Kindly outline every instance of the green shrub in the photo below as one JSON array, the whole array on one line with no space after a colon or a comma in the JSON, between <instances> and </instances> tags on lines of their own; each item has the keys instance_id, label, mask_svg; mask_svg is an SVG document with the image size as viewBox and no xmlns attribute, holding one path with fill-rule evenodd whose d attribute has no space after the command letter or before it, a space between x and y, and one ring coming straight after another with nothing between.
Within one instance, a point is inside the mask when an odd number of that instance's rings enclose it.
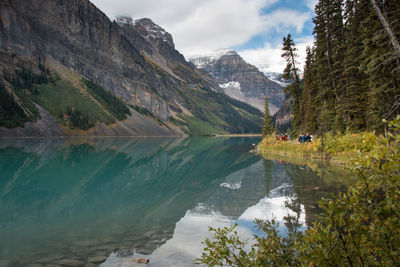
<instances>
[{"instance_id":1,"label":"green shrub","mask_svg":"<svg viewBox=\"0 0 400 267\"><path fill-rule=\"evenodd\" d=\"M233 228L211 229L214 233L214 241L205 240L206 247L201 257L195 262L212 266L218 265L243 266L398 266L400 259L400 136L400 115L389 124L392 132L388 138L378 138L373 150L369 148L368 142L370 136L361 138L367 142L360 145L358 160L354 161L353 172L358 179L357 185L349 188L347 193L340 194L335 200L326 200L321 203L325 210L319 222L313 224L303 233L298 231L299 227L296 220L300 215L296 201L287 205L296 211L295 216L286 219L289 232L288 236L280 236L274 220L264 221L255 221L259 228L265 232L266 237L255 237L255 243L250 250L244 249L245 243L240 240ZM361 153L362 148L370 152Z\"/></svg>"},{"instance_id":2,"label":"green shrub","mask_svg":"<svg viewBox=\"0 0 400 267\"><path fill-rule=\"evenodd\" d=\"M356 151L364 152L368 152L374 149L375 146L381 142L382 137L377 136L374 132L365 132L363 133L357 133L335 134L329 133L325 134L324 139L324 150L329 153L350 152L358 152Z\"/></svg>"}]
</instances>

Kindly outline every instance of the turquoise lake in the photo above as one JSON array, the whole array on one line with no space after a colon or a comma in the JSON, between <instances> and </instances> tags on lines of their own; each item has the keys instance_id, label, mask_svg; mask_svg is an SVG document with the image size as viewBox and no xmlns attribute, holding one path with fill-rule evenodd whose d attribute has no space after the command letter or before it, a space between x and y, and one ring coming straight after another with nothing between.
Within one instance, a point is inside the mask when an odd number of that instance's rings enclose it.
<instances>
[{"instance_id":1,"label":"turquoise lake","mask_svg":"<svg viewBox=\"0 0 400 267\"><path fill-rule=\"evenodd\" d=\"M279 159L266 161L251 151L260 138L145 138L139 139L117 138L97 139L1 139L0 145L0 266L99 266L135 266L131 258L145 257L150 259L148 266L191 266L193 259L201 255L204 239L211 236L207 226L222 227L238 223L238 232L246 239L257 233L253 223L254 218L266 219L274 217L280 222L287 213L283 202L295 192L302 202L305 214L301 220L310 223L318 212L317 201L347 188L337 178L343 180L344 172L324 165L290 164Z\"/></svg>"}]
</instances>

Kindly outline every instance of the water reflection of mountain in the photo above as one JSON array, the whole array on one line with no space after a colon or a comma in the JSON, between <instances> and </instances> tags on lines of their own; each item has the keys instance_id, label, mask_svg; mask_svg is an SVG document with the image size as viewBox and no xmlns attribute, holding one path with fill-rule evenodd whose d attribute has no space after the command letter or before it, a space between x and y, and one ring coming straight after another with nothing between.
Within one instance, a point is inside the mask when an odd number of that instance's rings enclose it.
<instances>
[{"instance_id":1,"label":"water reflection of mountain","mask_svg":"<svg viewBox=\"0 0 400 267\"><path fill-rule=\"evenodd\" d=\"M263 160L248 152L256 141L247 139L195 138L181 139L161 138L139 139L68 139L42 140L30 139L0 140L0 236L0 265L23 266L31 263L48 264L99 262L116 249L134 249L139 253L151 254L152 262L173 266L180 264L186 266L202 251L201 243L208 234L208 225L227 226L234 222L239 222L239 231L249 238L254 233L253 218L269 218L273 214L281 219L287 212L284 208L284 198L295 192L301 199L309 221L313 220L318 209L315 204L323 195L325 197L341 188L335 181L335 172L328 173L329 168L317 169L319 174L309 168L273 160Z\"/></svg>"},{"instance_id":2,"label":"water reflection of mountain","mask_svg":"<svg viewBox=\"0 0 400 267\"><path fill-rule=\"evenodd\" d=\"M10 142L2 140L0 144L0 211L2 215L0 219L0 259L11 265L25 265L29 263L55 263L66 260L84 262L95 256L105 256L118 247L139 248L139 252L150 253L172 236L176 222L185 215L187 210L195 207L197 203L214 195L226 178L256 163L260 159L249 153L242 152L250 149L248 142L238 139L191 138L187 139L153 139L146 139L30 140ZM233 215L239 214L246 204L226 213ZM223 201L223 194L219 200Z\"/></svg>"},{"instance_id":3,"label":"water reflection of mountain","mask_svg":"<svg viewBox=\"0 0 400 267\"><path fill-rule=\"evenodd\" d=\"M192 260L201 255L205 238L212 236L207 227L227 227L238 222L237 230L242 240L251 239L253 234L257 233L253 223L254 218L266 219L276 215L278 221L282 221L283 216L287 214L284 204L287 195L292 194L293 186L285 165L280 165L273 161L266 161L259 159L256 163L234 172L222 179L219 185L211 193L200 197L197 204L192 208L177 222L172 237L145 258L150 258L150 266L193 266ZM124 266L130 262L131 258L122 258L113 253L102 266L106 267L115 266Z\"/></svg>"},{"instance_id":4,"label":"water reflection of mountain","mask_svg":"<svg viewBox=\"0 0 400 267\"><path fill-rule=\"evenodd\" d=\"M208 208L205 210L198 207L192 212L207 212L207 209L216 211L229 218L236 219L243 213L246 208L257 203L262 198L265 196L268 190L265 186L265 182L263 161L259 159L259 161L246 168L237 171L227 176L219 186L219 187L210 197L203 200L203 206Z\"/></svg>"},{"instance_id":5,"label":"water reflection of mountain","mask_svg":"<svg viewBox=\"0 0 400 267\"><path fill-rule=\"evenodd\" d=\"M150 259L150 266L193 266L192 260L201 255L203 247L202 243L207 237L211 237L208 227L228 227L235 223L239 224L236 229L242 240L252 240L253 234L262 234L254 228L254 219L269 219L274 217L280 224L278 229L282 235L288 232L283 219L289 211L285 206L285 201L295 192L303 202L302 209L307 213L300 216L302 222L313 220L316 214L315 208L317 201L333 192L340 190L340 186L326 183L326 177L321 178L317 173L303 166L288 164L282 161L274 160L261 160L248 167L237 171L227 176L209 198L200 198L200 202L193 208L187 211L184 217L177 222L173 235L169 240L146 257ZM113 253L102 266L106 267L115 266L124 266L130 262L131 258L122 258ZM315 188L320 188L327 191L319 191Z\"/></svg>"},{"instance_id":6,"label":"water reflection of mountain","mask_svg":"<svg viewBox=\"0 0 400 267\"><path fill-rule=\"evenodd\" d=\"M246 168L242 169L231 174L224 179L219 188L214 191L212 195L204 199L193 208L188 211L186 215L202 217L214 217L218 220L226 220L233 222L243 217L247 210L255 207L261 203L273 199L284 199L293 194L293 185L291 173L287 171L287 165L281 165L274 161L260 159L259 161ZM262 211L258 212L264 218L270 217L274 211L264 207ZM251 222L257 217L248 220Z\"/></svg>"},{"instance_id":7,"label":"water reflection of mountain","mask_svg":"<svg viewBox=\"0 0 400 267\"><path fill-rule=\"evenodd\" d=\"M259 161L248 167L235 172L226 177L224 181L211 197L203 202L207 208L205 210L203 206L203 212L207 212L207 210L217 211L228 218L237 219L250 206L257 204L260 200L268 195L270 191L275 189L284 184L292 185L291 177L288 174L284 166L275 163L271 161L259 159ZM276 196L287 196L291 194L291 191L284 191L280 190Z\"/></svg>"}]
</instances>

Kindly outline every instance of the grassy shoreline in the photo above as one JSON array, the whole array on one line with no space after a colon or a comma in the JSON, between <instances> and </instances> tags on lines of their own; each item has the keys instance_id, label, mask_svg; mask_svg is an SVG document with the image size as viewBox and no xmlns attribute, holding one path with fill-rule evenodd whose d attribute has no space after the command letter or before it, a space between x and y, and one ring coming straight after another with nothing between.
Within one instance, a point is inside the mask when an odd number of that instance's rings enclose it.
<instances>
[{"instance_id":1,"label":"grassy shoreline","mask_svg":"<svg viewBox=\"0 0 400 267\"><path fill-rule=\"evenodd\" d=\"M283 157L299 159L309 159L328 162L332 164L350 166L352 162L359 158L361 156L375 150L382 145L382 141L384 137L375 135L374 133L366 132L361 133L350 133L334 135L330 134L325 135L324 138L317 138L309 143L300 143L296 140L282 141L277 140L274 136L267 136L257 145L257 150L265 159L272 156L279 157Z\"/></svg>"}]
</instances>

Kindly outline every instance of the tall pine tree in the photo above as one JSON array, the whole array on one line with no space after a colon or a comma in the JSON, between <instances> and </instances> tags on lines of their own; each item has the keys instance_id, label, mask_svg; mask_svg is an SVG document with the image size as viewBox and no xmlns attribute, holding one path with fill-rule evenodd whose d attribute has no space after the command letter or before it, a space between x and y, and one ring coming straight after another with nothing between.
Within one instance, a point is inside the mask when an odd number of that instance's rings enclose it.
<instances>
[{"instance_id":1,"label":"tall pine tree","mask_svg":"<svg viewBox=\"0 0 400 267\"><path fill-rule=\"evenodd\" d=\"M320 0L315 9L316 14L314 19L315 51L317 78L319 85L318 99L320 107L319 113L325 115L319 117L320 131L324 132L334 130L344 131L344 118L342 109L344 98L344 89L338 84L341 79L345 46L342 11L342 0Z\"/></svg>"},{"instance_id":2,"label":"tall pine tree","mask_svg":"<svg viewBox=\"0 0 400 267\"><path fill-rule=\"evenodd\" d=\"M262 136L263 138L267 136L268 135L272 134L274 131L274 127L273 129L271 117L269 113L268 97L266 97L265 102L265 109L263 126L262 131Z\"/></svg>"},{"instance_id":3,"label":"tall pine tree","mask_svg":"<svg viewBox=\"0 0 400 267\"><path fill-rule=\"evenodd\" d=\"M300 130L322 134L328 131L343 132L346 128L351 131L374 130L382 133L384 125L382 119L390 120L400 113L400 58L396 48L397 42L400 38L400 1L386 0L344 0L320 0L315 8L314 29L315 42L313 49L307 49L307 57L304 72L304 77L301 82L294 74L296 69L292 46L295 46L290 35L284 38L284 51L282 55L288 61L283 75L295 81L293 87L288 87L293 99L293 124L296 130Z\"/></svg>"},{"instance_id":4,"label":"tall pine tree","mask_svg":"<svg viewBox=\"0 0 400 267\"><path fill-rule=\"evenodd\" d=\"M316 133L318 128L317 119L318 115L317 113L318 105L317 101L318 85L316 77L315 52L310 47L306 47L306 60L304 70L303 88L300 105L300 110L304 113L303 118L303 125L301 129L303 132Z\"/></svg>"},{"instance_id":5,"label":"tall pine tree","mask_svg":"<svg viewBox=\"0 0 400 267\"><path fill-rule=\"evenodd\" d=\"M344 14L345 20L345 30L346 44L345 57L343 61L343 74L339 84L343 88L344 94L344 98L342 102L342 110L344 117L346 128L352 131L366 130L366 108L367 90L366 75L359 69L362 61L362 55L363 47L362 38L360 34L360 27L365 11L366 5L362 4L363 0L347 0Z\"/></svg>"},{"instance_id":6,"label":"tall pine tree","mask_svg":"<svg viewBox=\"0 0 400 267\"><path fill-rule=\"evenodd\" d=\"M295 131L298 131L301 126L302 120L302 114L300 110L301 86L300 81L298 65L296 60L298 56L297 49L293 40L290 34L283 38L283 43L282 52L281 56L285 59L287 63L282 76L285 79L294 81L293 83L286 87L285 90L288 91L293 98L292 111L293 116L292 123Z\"/></svg>"},{"instance_id":7,"label":"tall pine tree","mask_svg":"<svg viewBox=\"0 0 400 267\"><path fill-rule=\"evenodd\" d=\"M368 107L367 114L367 128L383 132L384 125L381 119L393 119L400 111L400 107L395 107L395 112L388 113L400 97L400 63L395 50L378 17L372 7L367 0L364 0L364 4L368 5L368 9L365 13L361 28L363 43L363 61L361 67L367 77L368 89L368 96L367 103ZM379 1L379 5L381 9L386 15L392 27L399 37L400 33L400 1Z\"/></svg>"}]
</instances>

